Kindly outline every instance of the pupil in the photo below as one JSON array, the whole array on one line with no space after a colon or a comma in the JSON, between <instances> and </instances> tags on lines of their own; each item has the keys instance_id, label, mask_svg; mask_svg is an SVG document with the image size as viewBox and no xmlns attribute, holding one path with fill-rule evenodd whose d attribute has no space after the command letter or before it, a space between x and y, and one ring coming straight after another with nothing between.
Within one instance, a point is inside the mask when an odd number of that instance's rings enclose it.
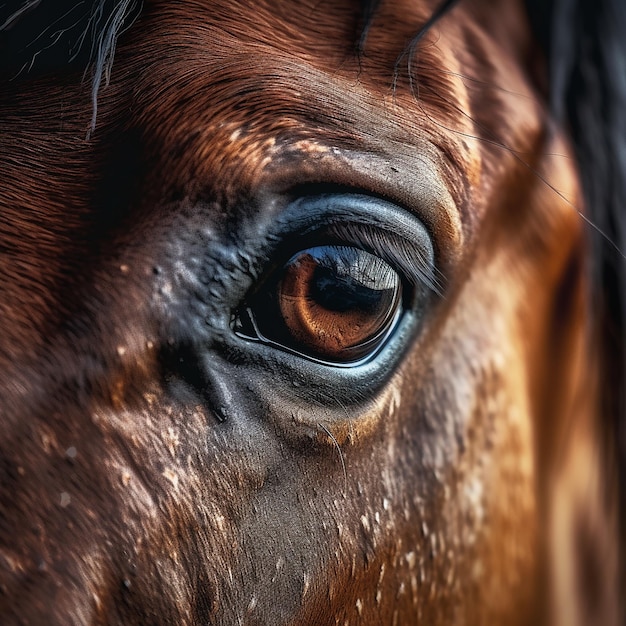
<instances>
[{"instance_id":1,"label":"pupil","mask_svg":"<svg viewBox=\"0 0 626 626\"><path fill-rule=\"evenodd\" d=\"M381 346L401 311L402 287L398 273L381 258L364 250L347 246L319 246L305 249L294 255L281 269L276 282L250 304L252 332L258 329L258 336L304 356L347 365L371 355ZM246 333L243 320L241 324L242 332Z\"/></svg>"},{"instance_id":2,"label":"pupil","mask_svg":"<svg viewBox=\"0 0 626 626\"><path fill-rule=\"evenodd\" d=\"M347 276L339 276L333 269L319 266L315 270L311 282L311 299L327 310L342 313L355 310L366 312L375 312L380 310L380 306L387 292L392 291L387 289L381 290L369 288L353 277Z\"/></svg>"}]
</instances>

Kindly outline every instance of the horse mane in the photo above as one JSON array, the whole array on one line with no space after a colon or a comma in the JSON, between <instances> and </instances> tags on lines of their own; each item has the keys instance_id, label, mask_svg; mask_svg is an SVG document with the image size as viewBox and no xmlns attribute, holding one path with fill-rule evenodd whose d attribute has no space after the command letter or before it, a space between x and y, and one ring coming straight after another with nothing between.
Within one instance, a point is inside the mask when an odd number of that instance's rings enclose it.
<instances>
[{"instance_id":1,"label":"horse mane","mask_svg":"<svg viewBox=\"0 0 626 626\"><path fill-rule=\"evenodd\" d=\"M141 10L141 0L94 0L83 2L68 0L14 0L0 4L0 73L15 78L27 74L42 74L65 71L78 68L82 71L91 68L92 101L93 111L91 125L92 132L96 123L98 93L103 80L107 82L112 68L117 40L121 33L131 25Z\"/></svg>"},{"instance_id":2,"label":"horse mane","mask_svg":"<svg viewBox=\"0 0 626 626\"><path fill-rule=\"evenodd\" d=\"M626 405L626 221L626 10L622 0L526 0L532 27L547 62L549 99L554 119L569 132L577 158L584 196L584 218L588 224L591 344L599 347L602 426L609 455L607 472L620 488L619 529L626 528ZM10 0L0 4L0 75L7 79L67 70L90 71L93 108L92 129L95 125L98 93L110 74L118 38L133 22L141 11L141 0ZM362 0L361 36L356 46L363 51L368 27L376 12L379 0ZM439 17L456 2L442 1L432 17ZM626 562L625 548L622 544L622 563Z\"/></svg>"},{"instance_id":3,"label":"horse mane","mask_svg":"<svg viewBox=\"0 0 626 626\"><path fill-rule=\"evenodd\" d=\"M609 489L619 487L618 527L623 533L626 523L626 372L626 39L626 8L620 0L527 0L529 12L536 36L544 50L548 66L551 110L556 120L568 130L575 150L584 197L584 217L588 225L589 267L590 340L598 352L600 367L600 413L606 448L609 452L606 470ZM626 537L621 536L621 581L626 573Z\"/></svg>"}]
</instances>

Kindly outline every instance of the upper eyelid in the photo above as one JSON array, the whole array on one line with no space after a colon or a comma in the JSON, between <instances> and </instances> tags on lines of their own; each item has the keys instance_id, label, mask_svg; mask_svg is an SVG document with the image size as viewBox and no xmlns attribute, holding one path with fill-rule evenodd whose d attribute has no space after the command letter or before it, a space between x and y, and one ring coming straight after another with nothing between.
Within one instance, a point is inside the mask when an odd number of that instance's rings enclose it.
<instances>
[{"instance_id":1,"label":"upper eyelid","mask_svg":"<svg viewBox=\"0 0 626 626\"><path fill-rule=\"evenodd\" d=\"M349 236L348 229L353 228L353 232L360 239L364 237L363 232L368 229L390 239L391 243L404 241L409 248L429 248L429 256L434 256L433 237L422 220L406 209L389 200L358 192L354 193L325 194L297 198L289 204L283 212L279 214L269 227L268 235L280 237L282 233L303 235L324 229L328 232L336 229Z\"/></svg>"},{"instance_id":2,"label":"upper eyelid","mask_svg":"<svg viewBox=\"0 0 626 626\"><path fill-rule=\"evenodd\" d=\"M420 219L405 209L387 200L357 192L349 193L309 195L291 200L282 210L269 216L262 223L250 221L237 238L228 245L232 254L245 259L245 264L239 263L238 273L246 277L246 294L237 299L241 303L270 280L275 271L293 255L306 248L325 244L353 245L382 258L414 287L428 289L439 295L443 292L443 278L437 267L432 233Z\"/></svg>"},{"instance_id":3,"label":"upper eyelid","mask_svg":"<svg viewBox=\"0 0 626 626\"><path fill-rule=\"evenodd\" d=\"M254 276L253 293L262 288L289 259L302 250L322 245L347 246L358 248L380 258L396 271L413 287L424 286L438 295L442 295L443 281L434 263L425 257L423 248L394 232L364 222L352 221L318 225L299 233L293 238L265 252L260 259L258 274Z\"/></svg>"},{"instance_id":4,"label":"upper eyelid","mask_svg":"<svg viewBox=\"0 0 626 626\"><path fill-rule=\"evenodd\" d=\"M405 238L395 233L365 224L349 222L342 224L334 224L329 229L329 233L342 238L347 243L359 247L381 258L407 278L413 286L422 283L438 295L441 295L443 286L441 281L437 274L436 266L425 259L419 246L414 245Z\"/></svg>"}]
</instances>

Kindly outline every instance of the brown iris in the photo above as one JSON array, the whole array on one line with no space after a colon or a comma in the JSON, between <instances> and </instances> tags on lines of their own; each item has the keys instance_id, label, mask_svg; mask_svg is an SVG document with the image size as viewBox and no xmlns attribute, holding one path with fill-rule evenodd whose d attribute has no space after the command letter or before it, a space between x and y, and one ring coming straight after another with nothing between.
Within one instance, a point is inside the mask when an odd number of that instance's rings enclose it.
<instances>
[{"instance_id":1,"label":"brown iris","mask_svg":"<svg viewBox=\"0 0 626 626\"><path fill-rule=\"evenodd\" d=\"M265 337L286 347L312 357L328 361L348 363L362 359L374 353L383 342L398 317L402 298L401 282L397 273L382 259L361 249L344 246L322 246L309 248L297 253L285 264L276 282L270 310L256 311L259 328Z\"/></svg>"}]
</instances>

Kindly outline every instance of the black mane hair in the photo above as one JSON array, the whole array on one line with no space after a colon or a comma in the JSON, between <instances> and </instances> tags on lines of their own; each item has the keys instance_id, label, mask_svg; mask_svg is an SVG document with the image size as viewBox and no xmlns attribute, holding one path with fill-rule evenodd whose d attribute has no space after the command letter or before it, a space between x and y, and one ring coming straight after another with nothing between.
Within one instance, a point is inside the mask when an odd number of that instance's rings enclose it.
<instances>
[{"instance_id":1,"label":"black mane hair","mask_svg":"<svg viewBox=\"0 0 626 626\"><path fill-rule=\"evenodd\" d=\"M535 34L547 61L551 109L555 120L568 130L576 153L585 199L584 214L588 224L590 293L588 298L592 320L591 339L600 351L602 398L601 414L608 445L614 450L615 467L611 468L620 490L620 529L626 528L626 420L626 226L626 3L622 0L525 0ZM0 78L7 80L71 68L91 71L94 125L97 111L97 94L112 67L117 39L133 22L141 10L141 0L0 0ZM362 0L362 32L356 48L363 50L369 24L380 0ZM449 0L440 3L428 25L456 3ZM624 546L622 542L622 563L626 562ZM410 47L405 58L410 59Z\"/></svg>"},{"instance_id":2,"label":"black mane hair","mask_svg":"<svg viewBox=\"0 0 626 626\"><path fill-rule=\"evenodd\" d=\"M556 121L566 128L573 142L584 194L584 215L588 224L590 293L588 298L592 323L591 340L600 352L601 418L608 449L614 452L608 476L616 481L619 491L618 527L623 534L626 523L626 380L626 5L622 0L526 0L536 36L544 50L548 65L551 108ZM626 537L621 536L621 581L626 573Z\"/></svg>"},{"instance_id":3,"label":"black mane hair","mask_svg":"<svg viewBox=\"0 0 626 626\"><path fill-rule=\"evenodd\" d=\"M22 76L66 71L78 68L82 71L92 69L92 100L93 106L92 131L95 126L98 92L103 80L107 81L112 67L118 37L134 20L142 9L140 0L13 0L0 3L0 75L8 79L18 79Z\"/></svg>"}]
</instances>

